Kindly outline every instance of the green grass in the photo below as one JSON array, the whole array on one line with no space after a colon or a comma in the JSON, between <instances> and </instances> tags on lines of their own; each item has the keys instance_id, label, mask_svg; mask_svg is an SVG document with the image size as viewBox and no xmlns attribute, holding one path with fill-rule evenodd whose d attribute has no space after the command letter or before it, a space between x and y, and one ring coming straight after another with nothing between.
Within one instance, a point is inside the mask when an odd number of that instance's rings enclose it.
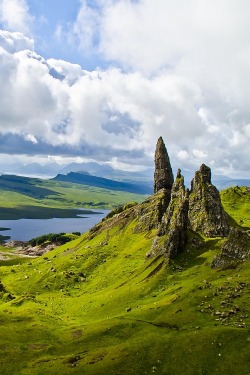
<instances>
[{"instance_id":1,"label":"green grass","mask_svg":"<svg viewBox=\"0 0 250 375\"><path fill-rule=\"evenodd\" d=\"M34 184L25 184L25 190L22 186L22 189L13 182L11 186L6 187L7 190L1 190L0 199L0 220L7 220L23 218L37 218L68 217L76 217L79 212L75 208L106 209L110 209L128 202L135 201L140 202L145 198L144 196L125 192L113 191L83 185L46 180L32 179L27 179L32 181Z\"/></svg>"},{"instance_id":2,"label":"green grass","mask_svg":"<svg viewBox=\"0 0 250 375\"><path fill-rule=\"evenodd\" d=\"M232 187L225 190L220 193L222 202L225 209L231 218L231 225L239 225L246 228L246 227L250 228L250 187L241 187L235 186L237 187Z\"/></svg>"},{"instance_id":3,"label":"green grass","mask_svg":"<svg viewBox=\"0 0 250 375\"><path fill-rule=\"evenodd\" d=\"M0 279L4 288L0 293L0 355L1 375L43 374L126 375L136 374L221 375L249 374L249 355L250 351L249 330L249 279L250 265L249 261L241 264L238 268L220 271L209 268L214 256L219 253L223 239L206 239L203 248L190 247L175 260L166 265L162 256L146 260L157 230L145 230L146 226L140 206L133 206L121 213L118 220L116 215L98 225L96 229L40 257L19 265L0 267ZM153 211L158 200L150 199L147 204ZM228 314L228 318L221 318L218 312Z\"/></svg>"}]
</instances>

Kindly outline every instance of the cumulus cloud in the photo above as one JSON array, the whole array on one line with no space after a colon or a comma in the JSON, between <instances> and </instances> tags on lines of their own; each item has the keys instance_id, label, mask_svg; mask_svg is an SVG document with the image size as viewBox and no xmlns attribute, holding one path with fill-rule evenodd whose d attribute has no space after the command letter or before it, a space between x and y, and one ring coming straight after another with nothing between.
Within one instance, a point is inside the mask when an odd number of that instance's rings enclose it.
<instances>
[{"instance_id":1,"label":"cumulus cloud","mask_svg":"<svg viewBox=\"0 0 250 375\"><path fill-rule=\"evenodd\" d=\"M105 70L97 69L91 72L83 69L78 65L55 59L46 59L35 53L33 40L19 33L0 32L0 94L2 99L0 103L0 132L9 142L8 149L17 147L17 142L26 146L17 148L21 152L78 155L97 160L113 162L117 164L128 163L151 165L156 140L161 134L165 139L172 162L176 167L197 168L203 161L221 173L240 173L245 176L249 170L250 151L248 146L249 138L250 108L247 101L250 96L250 78L248 72L250 53L248 39L250 24L247 16L250 4L247 0L219 0L215 7L212 3L179 0L178 7L170 0L142 1L116 0L105 1L97 0L92 2L82 1L80 11L72 28L71 41L75 38L91 55L93 47L108 62L114 62Z\"/></svg>"},{"instance_id":2,"label":"cumulus cloud","mask_svg":"<svg viewBox=\"0 0 250 375\"><path fill-rule=\"evenodd\" d=\"M4 28L10 31L15 31L22 32L28 34L30 33L30 26L32 22L32 17L29 12L29 8L26 0L0 0L0 22L3 24Z\"/></svg>"},{"instance_id":3,"label":"cumulus cloud","mask_svg":"<svg viewBox=\"0 0 250 375\"><path fill-rule=\"evenodd\" d=\"M1 47L5 50L10 53L12 53L25 50L29 50L33 51L34 49L34 40L25 36L23 33L19 32L12 32L1 30L0 31L0 47Z\"/></svg>"},{"instance_id":4,"label":"cumulus cloud","mask_svg":"<svg viewBox=\"0 0 250 375\"><path fill-rule=\"evenodd\" d=\"M103 125L100 134L104 142L113 142L113 133L119 141L120 126L113 130L118 118L121 124L126 114L126 127L122 127L130 142L121 142L131 148L142 147L148 155L152 157L152 143L159 134L163 135L176 163L182 161L185 167L195 167L201 162L206 162L221 171L230 173L240 167L246 174L249 169L249 148L246 141L249 135L250 109L248 102L250 94L250 77L248 73L250 57L250 50L248 38L250 31L250 3L246 0L220 0L216 3L179 0L178 4L170 0L142 0L138 1L126 0L97 0L90 2L82 0L81 7L74 25L74 36L83 50L96 51L108 62L120 66L122 70L110 69L105 72L96 72L92 74L92 81L87 92L82 91L82 85L89 85L89 75L79 81L72 91L80 90L78 96L84 103L87 94L94 97L91 107L103 109L94 113L92 130L86 132L86 137L96 133L101 122ZM73 116L84 117L86 112L78 104Z\"/></svg>"}]
</instances>

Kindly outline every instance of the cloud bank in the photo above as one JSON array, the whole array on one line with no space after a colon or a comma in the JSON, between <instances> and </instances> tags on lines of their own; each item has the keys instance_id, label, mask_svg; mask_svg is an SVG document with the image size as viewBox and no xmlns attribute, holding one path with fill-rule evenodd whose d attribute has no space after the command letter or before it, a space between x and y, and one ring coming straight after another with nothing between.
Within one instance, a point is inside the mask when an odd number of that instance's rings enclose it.
<instances>
[{"instance_id":1,"label":"cloud bank","mask_svg":"<svg viewBox=\"0 0 250 375\"><path fill-rule=\"evenodd\" d=\"M247 176L249 172L250 108L248 102L250 95L250 78L249 74L250 50L248 38L250 31L250 3L246 0L220 0L216 3L178 0L178 5L170 0L142 1L117 0L88 2L83 0L75 21L68 32L68 42L75 43L90 54L98 53L110 68L86 71L79 65L55 59L46 59L36 53L33 40L21 33L2 31L0 35L0 70L1 80L0 127L1 137L11 137L14 152L15 145L14 138L18 139L18 145L23 140L24 147L18 148L20 153L32 153L78 155L105 162L114 160L130 164L151 165L156 139L162 134L165 140L174 165L192 169L205 162L218 173Z\"/></svg>"}]
</instances>

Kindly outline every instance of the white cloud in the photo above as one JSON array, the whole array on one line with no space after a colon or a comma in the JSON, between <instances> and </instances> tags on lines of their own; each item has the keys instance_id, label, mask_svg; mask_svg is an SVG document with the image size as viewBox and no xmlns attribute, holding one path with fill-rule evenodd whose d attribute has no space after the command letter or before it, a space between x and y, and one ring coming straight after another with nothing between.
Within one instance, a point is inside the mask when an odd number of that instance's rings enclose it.
<instances>
[{"instance_id":1,"label":"white cloud","mask_svg":"<svg viewBox=\"0 0 250 375\"><path fill-rule=\"evenodd\" d=\"M0 36L0 96L0 134L12 133L24 137L32 147L38 146L43 142L51 146L51 154L55 146L62 146L66 155L85 147L90 158L116 163L116 165L141 164L148 165L152 160L156 140L161 134L164 138L172 161L176 167L187 168L197 168L202 161L214 166L216 171L235 171L241 168L246 174L249 169L250 151L246 141L249 135L250 111L247 101L250 96L250 78L248 74L243 74L246 61L242 61L232 68L227 84L222 85L224 78L216 73L212 76L211 64L207 64L207 75L205 67L200 62L188 71L189 64L184 66L181 62L171 69L160 69L149 75L143 71L125 71L115 68L90 72L82 69L79 65L55 59L46 60L34 52L33 40L16 33L2 32Z\"/></svg>"},{"instance_id":2,"label":"white cloud","mask_svg":"<svg viewBox=\"0 0 250 375\"><path fill-rule=\"evenodd\" d=\"M29 34L30 30L30 26L32 22L32 17L29 12L28 4L26 0L0 0L0 19L5 28L10 31L21 32Z\"/></svg>"},{"instance_id":3,"label":"white cloud","mask_svg":"<svg viewBox=\"0 0 250 375\"><path fill-rule=\"evenodd\" d=\"M250 139L250 124L248 124L244 126L243 131L245 136Z\"/></svg>"},{"instance_id":4,"label":"white cloud","mask_svg":"<svg viewBox=\"0 0 250 375\"><path fill-rule=\"evenodd\" d=\"M195 157L196 158L200 161L202 162L205 158L206 160L207 155L204 151L196 149L194 149L193 152L193 154Z\"/></svg>"},{"instance_id":5,"label":"white cloud","mask_svg":"<svg viewBox=\"0 0 250 375\"><path fill-rule=\"evenodd\" d=\"M71 85L75 83L81 76L85 75L85 74L80 65L76 64L73 64L62 60L54 59L48 59L47 62L49 66L50 67L54 69L60 74L62 75L69 85Z\"/></svg>"},{"instance_id":6,"label":"white cloud","mask_svg":"<svg viewBox=\"0 0 250 375\"><path fill-rule=\"evenodd\" d=\"M25 138L24 136L25 140L26 140L34 144L37 144L38 142L36 138L33 134L27 134L26 136L25 134Z\"/></svg>"},{"instance_id":7,"label":"white cloud","mask_svg":"<svg viewBox=\"0 0 250 375\"><path fill-rule=\"evenodd\" d=\"M34 40L25 36L25 35L19 32L12 32L1 30L0 31L0 47L1 47L8 52L12 53L25 50L34 50Z\"/></svg>"},{"instance_id":8,"label":"white cloud","mask_svg":"<svg viewBox=\"0 0 250 375\"><path fill-rule=\"evenodd\" d=\"M189 156L188 152L184 150L180 150L177 154L177 158L181 160L182 161L183 161L187 160Z\"/></svg>"},{"instance_id":9,"label":"white cloud","mask_svg":"<svg viewBox=\"0 0 250 375\"><path fill-rule=\"evenodd\" d=\"M81 6L77 16L77 18L73 25L73 28L68 35L70 43L74 37L78 39L79 47L87 52L88 50L92 52L92 47L94 44L99 32L99 26L100 14L97 9L90 7L87 0L81 0Z\"/></svg>"}]
</instances>

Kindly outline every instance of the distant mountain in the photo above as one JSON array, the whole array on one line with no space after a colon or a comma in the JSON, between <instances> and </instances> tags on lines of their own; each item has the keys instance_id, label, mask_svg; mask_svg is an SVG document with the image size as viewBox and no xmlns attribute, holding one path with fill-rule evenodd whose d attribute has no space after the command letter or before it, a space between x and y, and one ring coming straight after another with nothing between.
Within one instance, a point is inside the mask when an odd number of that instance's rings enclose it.
<instances>
[{"instance_id":1,"label":"distant mountain","mask_svg":"<svg viewBox=\"0 0 250 375\"><path fill-rule=\"evenodd\" d=\"M118 181L90 175L85 173L70 172L67 175L59 174L54 178L52 180L75 183L103 188L110 190L123 191L132 193L141 194L152 194L152 187L146 186L142 184L138 184L134 183L134 184L126 182Z\"/></svg>"},{"instance_id":2,"label":"distant mountain","mask_svg":"<svg viewBox=\"0 0 250 375\"><path fill-rule=\"evenodd\" d=\"M17 170L13 170L13 172L17 172L24 175L26 174L29 175L45 175L52 176L58 173L58 172L61 168L61 165L57 164L58 163L53 163L45 165L42 165L38 163L32 163L28 164L18 168Z\"/></svg>"},{"instance_id":3,"label":"distant mountain","mask_svg":"<svg viewBox=\"0 0 250 375\"><path fill-rule=\"evenodd\" d=\"M111 166L103 164L102 165L94 162L77 163L75 162L67 165L60 169L59 172L61 174L67 174L71 172L88 172L89 174L96 175L101 175L101 177L108 175L106 174L111 174L115 171L114 170Z\"/></svg>"},{"instance_id":4,"label":"distant mountain","mask_svg":"<svg viewBox=\"0 0 250 375\"><path fill-rule=\"evenodd\" d=\"M56 163L52 163L44 165L34 162L35 163L24 164L26 165L19 163L14 163L6 166L2 165L0 166L2 174L12 174L30 177L52 177L59 173L59 172L62 167L63 166Z\"/></svg>"},{"instance_id":5,"label":"distant mountain","mask_svg":"<svg viewBox=\"0 0 250 375\"><path fill-rule=\"evenodd\" d=\"M250 186L250 179L228 179L226 180L213 180L213 182L216 186L218 190L222 190L226 189L230 187L237 186Z\"/></svg>"},{"instance_id":6,"label":"distant mountain","mask_svg":"<svg viewBox=\"0 0 250 375\"><path fill-rule=\"evenodd\" d=\"M125 171L112 168L110 165L93 162L87 162L79 163L75 162L68 164L59 164L55 162L43 165L39 163L30 163L25 165L19 162L8 164L0 163L0 174L12 174L30 177L36 177L46 179L55 177L59 174L62 175L66 175L72 172L81 173L88 175L99 177L110 180L113 180L136 185L143 185L148 192L153 185L154 171L152 167L145 170L132 172L133 171ZM222 190L232 186L250 186L250 179L235 179L222 175L212 174L212 181L219 190ZM186 170L182 170L185 180L185 185L190 188L191 181L194 175L194 171Z\"/></svg>"}]
</instances>

